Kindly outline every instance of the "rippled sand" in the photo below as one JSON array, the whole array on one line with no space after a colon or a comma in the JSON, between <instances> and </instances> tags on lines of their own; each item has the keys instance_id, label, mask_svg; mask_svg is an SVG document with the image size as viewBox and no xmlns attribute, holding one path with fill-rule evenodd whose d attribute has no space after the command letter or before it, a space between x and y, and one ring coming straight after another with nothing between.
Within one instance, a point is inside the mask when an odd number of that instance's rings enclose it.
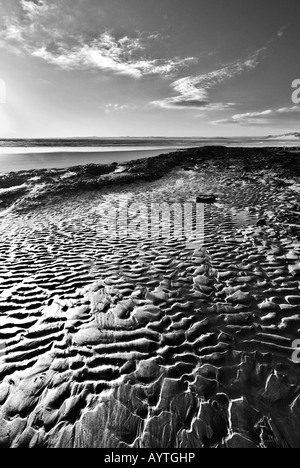
<instances>
[{"instance_id":1,"label":"rippled sand","mask_svg":"<svg viewBox=\"0 0 300 468\"><path fill-rule=\"evenodd\" d=\"M137 448L254 447L300 447L300 364L293 362L293 341L299 338L300 318L300 255L299 228L300 178L288 179L268 169L242 174L234 165L220 169L212 165L176 168L161 179L48 198L36 207L24 212L9 211L2 220L0 230L0 390L0 447L133 447ZM125 194L130 202L150 204L154 202L184 203L194 201L200 192L218 194L218 203L205 206L204 243L191 249L185 238L152 238L144 231L130 230L128 238L104 238L99 228L98 204L109 206Z\"/></svg>"}]
</instances>

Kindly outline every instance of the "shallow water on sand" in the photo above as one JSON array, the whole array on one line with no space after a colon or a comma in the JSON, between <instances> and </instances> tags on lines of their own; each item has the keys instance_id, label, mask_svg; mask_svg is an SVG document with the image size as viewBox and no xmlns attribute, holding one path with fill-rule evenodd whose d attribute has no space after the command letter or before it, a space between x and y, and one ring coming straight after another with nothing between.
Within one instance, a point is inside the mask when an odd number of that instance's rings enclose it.
<instances>
[{"instance_id":1,"label":"shallow water on sand","mask_svg":"<svg viewBox=\"0 0 300 468\"><path fill-rule=\"evenodd\" d=\"M176 151L176 148L167 148L163 147L143 147L139 148L133 147L125 147L116 149L112 147L92 148L54 148L0 148L0 173L4 173L22 171L26 171L36 169L42 169L65 168L75 166L90 164L111 164L115 162L121 163L144 158L156 156Z\"/></svg>"},{"instance_id":2,"label":"shallow water on sand","mask_svg":"<svg viewBox=\"0 0 300 468\"><path fill-rule=\"evenodd\" d=\"M273 210L282 202L299 201L299 194L286 192L261 178L245 181L229 171L220 174L177 171L156 182L131 184L126 187L87 193L54 200L34 211L16 217L12 214L1 223L0 265L0 344L5 345L0 372L0 440L3 446L148 447L167 448L300 446L299 416L300 376L299 366L292 362L292 341L298 337L300 296L299 279L295 273L300 256L300 244L291 239L277 235L272 227L255 227L264 209ZM191 250L184 238L154 238L149 235L148 223L130 224L128 236L115 239L102 237L99 208L117 206L120 195L131 203L177 203L182 206L195 200L196 194L212 192L219 195L219 203L205 206L202 222L204 241Z\"/></svg>"}]
</instances>

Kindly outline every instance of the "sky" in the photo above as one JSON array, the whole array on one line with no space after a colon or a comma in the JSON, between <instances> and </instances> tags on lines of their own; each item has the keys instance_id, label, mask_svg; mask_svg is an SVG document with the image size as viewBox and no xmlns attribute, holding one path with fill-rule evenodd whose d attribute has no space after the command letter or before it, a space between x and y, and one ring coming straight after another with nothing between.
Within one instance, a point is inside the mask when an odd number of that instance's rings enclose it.
<instances>
[{"instance_id":1,"label":"sky","mask_svg":"<svg viewBox=\"0 0 300 468\"><path fill-rule=\"evenodd\" d=\"M0 0L0 138L99 137L143 136L192 137L205 137L258 136L299 131L300 106L292 102L292 82L300 77L300 0Z\"/></svg>"}]
</instances>

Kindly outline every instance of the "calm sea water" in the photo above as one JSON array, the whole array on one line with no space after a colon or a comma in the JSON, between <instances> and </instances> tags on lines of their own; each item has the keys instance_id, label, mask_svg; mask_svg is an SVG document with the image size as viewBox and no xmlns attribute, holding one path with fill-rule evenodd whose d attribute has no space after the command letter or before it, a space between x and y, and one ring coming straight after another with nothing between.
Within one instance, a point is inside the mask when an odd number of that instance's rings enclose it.
<instances>
[{"instance_id":1,"label":"calm sea water","mask_svg":"<svg viewBox=\"0 0 300 468\"><path fill-rule=\"evenodd\" d=\"M28 146L0 146L0 173L16 172L24 170L41 169L65 168L93 163L98 164L110 164L115 162L120 163L143 158L152 157L176 151L180 149L186 149L190 147L219 145L230 146L296 146L295 143L284 141L269 142L256 140L240 140L232 141L220 140L182 140L163 142L158 143L156 140L143 146L144 141L139 141L130 146L124 141L118 142L106 147L107 141L103 142L103 146L92 146L86 147L80 146L36 146L32 147Z\"/></svg>"},{"instance_id":2,"label":"calm sea water","mask_svg":"<svg viewBox=\"0 0 300 468\"><path fill-rule=\"evenodd\" d=\"M120 163L143 158L152 157L172 152L177 150L173 147L152 148L146 147L139 148L129 147L115 148L117 147L85 148L64 147L62 148L41 148L43 147L33 148L28 147L26 148L0 148L0 173L6 173L16 171L39 169L67 168L73 166L84 165L93 163L98 164L110 164L116 162Z\"/></svg>"}]
</instances>

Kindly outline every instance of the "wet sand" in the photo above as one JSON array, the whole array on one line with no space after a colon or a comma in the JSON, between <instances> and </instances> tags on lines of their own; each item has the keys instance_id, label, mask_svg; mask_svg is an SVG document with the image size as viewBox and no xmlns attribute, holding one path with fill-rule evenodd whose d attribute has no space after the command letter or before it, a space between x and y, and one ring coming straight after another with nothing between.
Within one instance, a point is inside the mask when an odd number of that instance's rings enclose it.
<instances>
[{"instance_id":1,"label":"wet sand","mask_svg":"<svg viewBox=\"0 0 300 468\"><path fill-rule=\"evenodd\" d=\"M202 148L122 165L77 167L67 170L23 172L0 178L0 372L0 447L203 448L247 448L300 447L300 364L293 360L293 342L300 338L300 213L300 175L299 150ZM98 206L118 209L118 199L125 196L129 204L138 202L150 207L152 203L195 203L199 194L215 194L217 201L204 207L204 237L191 247L185 237L149 237L149 224L130 224L127 236L105 237L99 227L101 219Z\"/></svg>"}]
</instances>

